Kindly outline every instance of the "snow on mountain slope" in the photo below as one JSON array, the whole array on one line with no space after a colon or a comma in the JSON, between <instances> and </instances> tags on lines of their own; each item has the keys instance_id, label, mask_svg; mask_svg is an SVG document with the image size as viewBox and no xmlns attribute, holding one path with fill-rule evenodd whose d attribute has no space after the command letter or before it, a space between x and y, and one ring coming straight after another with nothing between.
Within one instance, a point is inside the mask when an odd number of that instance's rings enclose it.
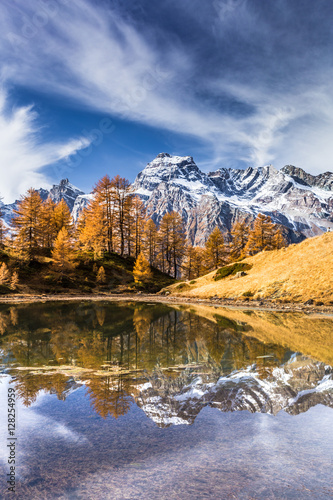
<instances>
[{"instance_id":1,"label":"snow on mountain slope","mask_svg":"<svg viewBox=\"0 0 333 500\"><path fill-rule=\"evenodd\" d=\"M2 214L3 220L4 221L6 226L9 227L11 222L12 216L13 218L14 212L13 212L17 207L17 202L15 202L11 204L2 204L0 201L0 209Z\"/></svg>"},{"instance_id":2,"label":"snow on mountain slope","mask_svg":"<svg viewBox=\"0 0 333 500\"><path fill-rule=\"evenodd\" d=\"M76 197L71 213L73 218L75 222L78 220L79 216L82 211L89 203L93 197L93 194L81 194Z\"/></svg>"},{"instance_id":3,"label":"snow on mountain slope","mask_svg":"<svg viewBox=\"0 0 333 500\"><path fill-rule=\"evenodd\" d=\"M186 222L187 236L196 244L202 244L216 224L224 231L229 231L234 222L241 219L251 222L260 211L271 216L275 222L285 225L289 229L291 241L298 241L304 237L316 235L333 227L333 183L330 178L333 174L326 174L317 182L315 177L311 175L307 185L298 182L301 169L296 169L299 177L295 178L294 171L290 166L278 171L271 165L259 168L237 169L222 169L206 174L201 172L191 157L172 156L166 153L161 153L138 175L133 185L133 191L144 200L150 215L158 223L166 212L173 210L181 214Z\"/></svg>"},{"instance_id":4,"label":"snow on mountain slope","mask_svg":"<svg viewBox=\"0 0 333 500\"><path fill-rule=\"evenodd\" d=\"M56 203L57 203L62 199L65 201L71 211L73 210L74 204L78 196L84 195L84 192L79 189L70 183L68 179L62 179L58 185L54 185L50 190L46 196L50 198Z\"/></svg>"},{"instance_id":5,"label":"snow on mountain slope","mask_svg":"<svg viewBox=\"0 0 333 500\"><path fill-rule=\"evenodd\" d=\"M53 200L56 204L62 199L65 201L71 211L73 211L74 205L77 198L83 195L89 198L91 195L84 195L84 192L79 189L70 183L68 179L62 179L59 184L53 185L51 189L47 190L42 188L38 189L41 199L44 201L49 198ZM10 226L12 218L14 215L14 209L17 209L18 199L14 203L5 205L0 203L0 207L3 213L5 223Z\"/></svg>"},{"instance_id":6,"label":"snow on mountain slope","mask_svg":"<svg viewBox=\"0 0 333 500\"><path fill-rule=\"evenodd\" d=\"M157 377L151 377L149 382L142 385L139 389L140 393L135 399L139 407L160 427L166 427L171 425L192 424L196 417L205 406L211 406L224 412L245 410L276 415L281 410L293 415L303 413L313 406L320 404L333 407L333 371L331 367L306 357L295 355L284 365L259 371L255 365L231 373L216 379L212 372L201 376L193 375L191 382L175 389L173 377L169 383L165 376L162 385Z\"/></svg>"},{"instance_id":7,"label":"snow on mountain slope","mask_svg":"<svg viewBox=\"0 0 333 500\"><path fill-rule=\"evenodd\" d=\"M160 153L154 160L147 164L143 171L138 174L132 186L132 192L141 197L146 206L148 215L158 224L166 212L175 211L183 217L187 236L195 245L202 245L216 225L224 232L229 232L235 221L244 220L250 224L260 212L270 215L274 221L283 225L288 229L290 242L297 242L307 237L317 235L329 229L333 230L333 173L328 172L315 176L308 174L301 169L288 165L280 170L275 169L272 165L258 168L239 169L221 168L213 172L205 173L200 170L191 156L173 156L167 153ZM44 189L39 190L42 199L50 198L57 202L64 198L72 213L75 222L81 211L89 202L92 195L84 193L64 179L48 191ZM16 203L3 206L4 220L9 225Z\"/></svg>"}]
</instances>

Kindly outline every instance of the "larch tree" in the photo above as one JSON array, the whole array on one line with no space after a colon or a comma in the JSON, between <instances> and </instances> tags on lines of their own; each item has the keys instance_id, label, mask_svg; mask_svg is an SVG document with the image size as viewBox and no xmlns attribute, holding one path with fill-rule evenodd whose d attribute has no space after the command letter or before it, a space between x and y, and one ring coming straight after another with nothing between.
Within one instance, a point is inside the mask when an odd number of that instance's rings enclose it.
<instances>
[{"instance_id":1,"label":"larch tree","mask_svg":"<svg viewBox=\"0 0 333 500\"><path fill-rule=\"evenodd\" d=\"M49 198L42 203L41 210L40 225L41 239L41 243L44 248L48 249L52 249L54 241L57 235L54 213L56 205L51 198Z\"/></svg>"},{"instance_id":2,"label":"larch tree","mask_svg":"<svg viewBox=\"0 0 333 500\"><path fill-rule=\"evenodd\" d=\"M52 257L54 261L54 266L59 270L62 275L73 267L73 260L74 260L72 239L70 235L64 226L59 232L54 244L54 247L52 253Z\"/></svg>"},{"instance_id":3,"label":"larch tree","mask_svg":"<svg viewBox=\"0 0 333 500\"><path fill-rule=\"evenodd\" d=\"M272 239L272 244L274 249L280 249L287 246L287 242L285 237L282 231L281 227L280 227L276 225L274 233Z\"/></svg>"},{"instance_id":4,"label":"larch tree","mask_svg":"<svg viewBox=\"0 0 333 500\"><path fill-rule=\"evenodd\" d=\"M190 241L187 241L185 245L184 252L184 261L182 267L182 277L186 278L187 280L191 280L193 277L193 262L195 255L195 247L193 247Z\"/></svg>"},{"instance_id":5,"label":"larch tree","mask_svg":"<svg viewBox=\"0 0 333 500\"><path fill-rule=\"evenodd\" d=\"M200 276L206 273L207 269L205 262L206 262L206 251L204 248L196 246L192 246L189 242L186 247L185 256L184 262L182 266L183 271L182 274L187 280L191 280Z\"/></svg>"},{"instance_id":6,"label":"larch tree","mask_svg":"<svg viewBox=\"0 0 333 500\"><path fill-rule=\"evenodd\" d=\"M147 284L152 278L152 272L149 264L142 251L138 256L135 263L133 271L133 274L135 283L142 284Z\"/></svg>"},{"instance_id":7,"label":"larch tree","mask_svg":"<svg viewBox=\"0 0 333 500\"><path fill-rule=\"evenodd\" d=\"M54 219L55 229L57 234L64 228L66 229L68 233L70 233L72 228L72 219L70 211L68 206L64 200L62 199L55 205L54 212Z\"/></svg>"},{"instance_id":8,"label":"larch tree","mask_svg":"<svg viewBox=\"0 0 333 500\"><path fill-rule=\"evenodd\" d=\"M171 274L172 257L171 248L171 215L168 211L163 217L160 223L158 231L158 252L160 259L160 267L162 272L166 272L167 274Z\"/></svg>"},{"instance_id":9,"label":"larch tree","mask_svg":"<svg viewBox=\"0 0 333 500\"><path fill-rule=\"evenodd\" d=\"M124 208L124 217L123 221L124 235L124 243L125 249L124 251L127 256L132 256L133 252L134 244L134 222L132 210L132 206L133 196L127 196L125 201Z\"/></svg>"},{"instance_id":10,"label":"larch tree","mask_svg":"<svg viewBox=\"0 0 333 500\"><path fill-rule=\"evenodd\" d=\"M171 212L170 215L171 224L170 239L170 244L172 261L173 271L173 277L176 278L178 274L178 268L180 267L182 260L184 256L185 244L185 232L183 220L181 216L175 212Z\"/></svg>"},{"instance_id":11,"label":"larch tree","mask_svg":"<svg viewBox=\"0 0 333 500\"><path fill-rule=\"evenodd\" d=\"M142 250L142 246L144 229L145 217L145 208L143 203L137 195L132 199L131 216L133 223L133 238L134 254L136 258Z\"/></svg>"},{"instance_id":12,"label":"larch tree","mask_svg":"<svg viewBox=\"0 0 333 500\"><path fill-rule=\"evenodd\" d=\"M156 225L152 219L149 219L144 226L143 237L143 244L145 253L148 257L149 264L156 267L157 243L157 229Z\"/></svg>"},{"instance_id":13,"label":"larch tree","mask_svg":"<svg viewBox=\"0 0 333 500\"><path fill-rule=\"evenodd\" d=\"M216 269L225 263L225 248L223 235L220 229L216 226L208 238L205 246L209 265L209 267Z\"/></svg>"},{"instance_id":14,"label":"larch tree","mask_svg":"<svg viewBox=\"0 0 333 500\"><path fill-rule=\"evenodd\" d=\"M206 268L205 264L206 258L206 252L204 248L196 246L192 246L190 241L188 241L185 248L184 260L182 264L182 277L184 277L188 280L191 280L205 274Z\"/></svg>"},{"instance_id":15,"label":"larch tree","mask_svg":"<svg viewBox=\"0 0 333 500\"><path fill-rule=\"evenodd\" d=\"M128 180L117 175L112 180L115 195L116 217L116 222L119 233L120 247L119 255L123 256L125 248L125 214L128 207L127 197L132 195L129 194L130 184Z\"/></svg>"},{"instance_id":16,"label":"larch tree","mask_svg":"<svg viewBox=\"0 0 333 500\"><path fill-rule=\"evenodd\" d=\"M249 255L253 255L264 250L269 250L273 249L273 238L275 230L275 225L272 221L270 216L259 213L254 222L253 227L249 234L248 241L245 248L245 253Z\"/></svg>"},{"instance_id":17,"label":"larch tree","mask_svg":"<svg viewBox=\"0 0 333 500\"><path fill-rule=\"evenodd\" d=\"M19 277L17 271L14 271L14 272L11 277L9 286L11 290L16 290L18 286L19 282Z\"/></svg>"},{"instance_id":18,"label":"larch tree","mask_svg":"<svg viewBox=\"0 0 333 500\"><path fill-rule=\"evenodd\" d=\"M116 191L114 182L107 174L95 185L94 191L96 202L100 208L98 216L102 216L103 225L105 229L105 235L108 253L115 251L116 215L115 207L116 201Z\"/></svg>"},{"instance_id":19,"label":"larch tree","mask_svg":"<svg viewBox=\"0 0 333 500\"><path fill-rule=\"evenodd\" d=\"M206 263L206 249L201 247L194 247L193 263L192 265L193 269L194 277L195 278L199 277L207 273L208 269Z\"/></svg>"},{"instance_id":20,"label":"larch tree","mask_svg":"<svg viewBox=\"0 0 333 500\"><path fill-rule=\"evenodd\" d=\"M101 266L98 270L96 278L97 283L104 284L106 280L106 275L105 270L103 266Z\"/></svg>"},{"instance_id":21,"label":"larch tree","mask_svg":"<svg viewBox=\"0 0 333 500\"><path fill-rule=\"evenodd\" d=\"M244 221L240 222L236 222L232 227L231 234L232 239L231 246L231 257L235 260L239 258L244 256L244 250L246 246L248 240L248 236L249 232L247 223Z\"/></svg>"},{"instance_id":22,"label":"larch tree","mask_svg":"<svg viewBox=\"0 0 333 500\"><path fill-rule=\"evenodd\" d=\"M31 188L27 192L27 194L22 197L18 204L18 208L14 210L14 215L12 223L15 233L15 244L17 249L27 255L28 259L31 260L36 256L40 248L41 232L41 223L42 201L38 192Z\"/></svg>"},{"instance_id":23,"label":"larch tree","mask_svg":"<svg viewBox=\"0 0 333 500\"><path fill-rule=\"evenodd\" d=\"M93 251L95 259L101 256L107 249L107 227L104 223L103 212L104 214L103 206L99 203L97 198L95 196L86 208L81 213L78 221L77 232L80 246L86 251Z\"/></svg>"},{"instance_id":24,"label":"larch tree","mask_svg":"<svg viewBox=\"0 0 333 500\"><path fill-rule=\"evenodd\" d=\"M0 267L0 285L9 285L11 277L10 272L6 264L4 263L2 263Z\"/></svg>"}]
</instances>

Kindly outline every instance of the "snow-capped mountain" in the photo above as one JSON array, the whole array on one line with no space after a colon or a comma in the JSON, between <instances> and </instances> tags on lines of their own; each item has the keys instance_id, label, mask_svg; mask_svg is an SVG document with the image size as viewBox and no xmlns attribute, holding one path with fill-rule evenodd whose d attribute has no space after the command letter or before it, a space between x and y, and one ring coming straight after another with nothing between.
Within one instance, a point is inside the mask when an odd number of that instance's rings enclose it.
<instances>
[{"instance_id":1,"label":"snow-capped mountain","mask_svg":"<svg viewBox=\"0 0 333 500\"><path fill-rule=\"evenodd\" d=\"M217 224L223 232L228 232L236 221L242 220L251 223L259 212L270 215L274 221L286 227L291 242L297 242L307 237L319 234L333 228L333 173L326 173L314 176L299 168L289 165L279 170L270 165L258 168L238 169L222 168L208 174L201 171L191 156L172 156L167 153L161 153L138 174L132 186L132 192L140 196L146 205L148 214L158 224L165 213L171 210L181 214L185 222L187 235L195 245L202 245ZM50 190L40 189L39 193L44 200L49 197L56 202L63 198L72 212L73 220L77 220L80 213L90 200L93 195L84 193L64 179L58 185L54 185ZM9 225L16 203L2 206L5 220Z\"/></svg>"},{"instance_id":2,"label":"snow-capped mountain","mask_svg":"<svg viewBox=\"0 0 333 500\"><path fill-rule=\"evenodd\" d=\"M245 410L276 415L281 410L293 415L299 414L318 404L333 407L333 372L331 367L302 356L294 356L284 365L259 372L254 365L242 370L233 372L216 380L212 374L187 376L187 380L182 384L178 384L174 378L169 378L161 373L154 376L149 377L149 381L139 388L140 394L135 399L138 406L160 427L166 427L171 425L192 424L199 413L206 405L224 412Z\"/></svg>"},{"instance_id":3,"label":"snow-capped mountain","mask_svg":"<svg viewBox=\"0 0 333 500\"><path fill-rule=\"evenodd\" d=\"M272 219L288 228L291 241L298 241L304 237L316 235L333 227L333 174L328 173L313 177L302 170L289 165L278 171L272 166L257 168L250 168L246 170L225 168L207 174L200 171L192 157L171 156L166 153L161 153L138 175L133 185L133 189L145 202L149 214L158 223L166 212L173 210L181 214L186 223L187 234L195 244L202 244L217 224L223 231L229 231L234 222L242 219L251 222L259 212L269 214Z\"/></svg>"},{"instance_id":4,"label":"snow-capped mountain","mask_svg":"<svg viewBox=\"0 0 333 500\"><path fill-rule=\"evenodd\" d=\"M62 199L65 201L71 211L72 211L76 200L78 196L84 195L84 192L79 189L70 183L68 179L62 179L58 185L54 185L50 190L45 192L46 198L51 198L56 204ZM42 193L41 196L43 198Z\"/></svg>"},{"instance_id":5,"label":"snow-capped mountain","mask_svg":"<svg viewBox=\"0 0 333 500\"><path fill-rule=\"evenodd\" d=\"M79 189L70 183L68 179L62 179L59 184L54 184L50 190L42 188L38 189L38 192L42 200L44 201L49 198L52 199L56 204L62 199L65 201L71 211L73 212L74 205L77 198L83 195L86 197L90 195L84 195L84 192ZM0 203L0 208L3 213L3 217L6 224L10 225L14 212L17 207L19 200L16 200L14 203L5 205Z\"/></svg>"}]
</instances>

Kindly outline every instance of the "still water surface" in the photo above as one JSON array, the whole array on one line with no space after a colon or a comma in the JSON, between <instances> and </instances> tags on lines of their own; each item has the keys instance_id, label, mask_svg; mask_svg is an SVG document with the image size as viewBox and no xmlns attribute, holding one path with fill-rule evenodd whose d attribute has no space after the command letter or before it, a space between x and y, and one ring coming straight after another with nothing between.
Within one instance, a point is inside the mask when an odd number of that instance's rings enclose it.
<instances>
[{"instance_id":1,"label":"still water surface","mask_svg":"<svg viewBox=\"0 0 333 500\"><path fill-rule=\"evenodd\" d=\"M0 497L14 497L7 491L8 451L5 444L8 436L6 407L8 388L16 388L16 498L33 499L275 499L311 499L332 498L333 402L333 319L307 316L299 313L284 313L151 304L96 302L64 303L0 306L0 335L1 458Z\"/></svg>"}]
</instances>

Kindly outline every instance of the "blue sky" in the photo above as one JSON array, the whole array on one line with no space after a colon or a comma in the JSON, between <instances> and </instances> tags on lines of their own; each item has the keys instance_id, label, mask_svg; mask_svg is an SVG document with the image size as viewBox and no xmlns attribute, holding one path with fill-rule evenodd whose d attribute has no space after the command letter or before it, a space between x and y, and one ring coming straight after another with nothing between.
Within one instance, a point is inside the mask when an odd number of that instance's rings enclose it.
<instances>
[{"instance_id":1,"label":"blue sky","mask_svg":"<svg viewBox=\"0 0 333 500\"><path fill-rule=\"evenodd\" d=\"M112 176L118 173L132 181L140 170L160 152L193 156L199 167L206 171L224 167L262 166L271 163L279 169L286 164L294 164L314 174L332 170L333 95L332 91L333 3L329 0L169 0L157 2L145 0L34 0L1 0L0 12L0 192L6 202L11 202L30 187L46 187L65 177L86 192L106 173Z\"/></svg>"}]
</instances>

